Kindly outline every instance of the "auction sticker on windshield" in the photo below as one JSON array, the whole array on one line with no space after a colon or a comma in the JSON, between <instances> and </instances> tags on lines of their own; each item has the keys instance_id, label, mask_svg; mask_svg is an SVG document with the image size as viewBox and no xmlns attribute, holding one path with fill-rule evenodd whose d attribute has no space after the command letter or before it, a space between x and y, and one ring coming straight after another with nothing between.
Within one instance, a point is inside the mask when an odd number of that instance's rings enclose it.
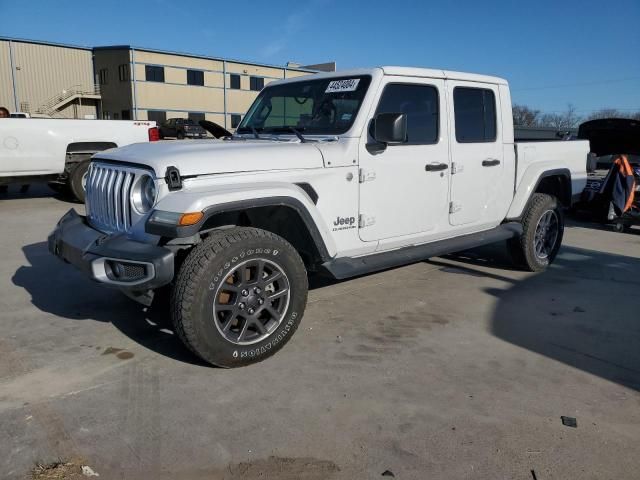
<instances>
[{"instance_id":1,"label":"auction sticker on windshield","mask_svg":"<svg viewBox=\"0 0 640 480\"><path fill-rule=\"evenodd\" d=\"M359 83L360 79L343 79L341 80L335 80L330 82L327 87L325 93L348 92L356 90Z\"/></svg>"}]
</instances>

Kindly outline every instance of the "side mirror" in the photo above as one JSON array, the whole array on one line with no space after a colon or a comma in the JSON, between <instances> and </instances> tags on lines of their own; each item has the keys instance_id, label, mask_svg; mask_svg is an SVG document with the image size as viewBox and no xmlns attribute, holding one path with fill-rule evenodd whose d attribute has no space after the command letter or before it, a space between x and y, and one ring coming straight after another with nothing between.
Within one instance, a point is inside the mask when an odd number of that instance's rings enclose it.
<instances>
[{"instance_id":1,"label":"side mirror","mask_svg":"<svg viewBox=\"0 0 640 480\"><path fill-rule=\"evenodd\" d=\"M407 115L403 113L380 113L374 118L373 138L379 143L387 145L388 144L397 144L407 142Z\"/></svg>"}]
</instances>

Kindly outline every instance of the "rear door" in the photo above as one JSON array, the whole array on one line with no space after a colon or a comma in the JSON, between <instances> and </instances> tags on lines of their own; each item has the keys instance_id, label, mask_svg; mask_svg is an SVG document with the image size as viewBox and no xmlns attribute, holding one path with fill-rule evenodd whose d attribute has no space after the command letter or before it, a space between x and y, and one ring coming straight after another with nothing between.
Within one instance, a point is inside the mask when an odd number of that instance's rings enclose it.
<instances>
[{"instance_id":1,"label":"rear door","mask_svg":"<svg viewBox=\"0 0 640 480\"><path fill-rule=\"evenodd\" d=\"M365 241L382 240L433 231L437 226L447 222L447 209L449 166L444 79L412 78L388 76L382 80L379 102L372 117L379 113L405 113L407 117L408 140L404 144L388 145L382 152L367 148L366 142L374 142L370 132L364 136L360 151L360 238Z\"/></svg>"},{"instance_id":2,"label":"rear door","mask_svg":"<svg viewBox=\"0 0 640 480\"><path fill-rule=\"evenodd\" d=\"M447 80L447 91L452 107L449 118L452 127L450 136L452 167L449 218L451 225L462 225L475 224L482 225L499 223L504 209L502 203L504 188L513 188L512 182L503 182L504 163L502 131L499 112L499 90L497 85Z\"/></svg>"}]
</instances>

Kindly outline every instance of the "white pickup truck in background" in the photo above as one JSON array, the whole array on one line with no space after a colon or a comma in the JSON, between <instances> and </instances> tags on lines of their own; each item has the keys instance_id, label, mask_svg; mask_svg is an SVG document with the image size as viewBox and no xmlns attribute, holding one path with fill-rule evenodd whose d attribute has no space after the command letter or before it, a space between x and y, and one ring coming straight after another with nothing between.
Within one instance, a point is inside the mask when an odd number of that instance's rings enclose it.
<instances>
[{"instance_id":1,"label":"white pickup truck in background","mask_svg":"<svg viewBox=\"0 0 640 480\"><path fill-rule=\"evenodd\" d=\"M134 143L154 141L159 139L155 121L127 121L10 118L0 120L0 185L47 180L55 190L65 189L80 201L84 200L84 182L89 164L90 157L97 152Z\"/></svg>"},{"instance_id":2,"label":"white pickup truck in background","mask_svg":"<svg viewBox=\"0 0 640 480\"><path fill-rule=\"evenodd\" d=\"M564 228L563 207L569 207L585 188L588 141L515 142L508 82L498 77L419 68L385 67L308 76L273 82L262 90L233 135L219 141L203 140L134 145L94 155L87 181L87 217L68 211L49 238L49 250L100 283L121 289L144 304L171 291L171 310L176 333L191 350L210 363L226 367L244 366L272 355L286 343L301 322L307 298L307 272L323 272L336 278L352 277L490 243L506 240L517 264L530 271L542 271L552 263L561 246ZM398 302L384 297L371 301Z\"/></svg>"}]
</instances>

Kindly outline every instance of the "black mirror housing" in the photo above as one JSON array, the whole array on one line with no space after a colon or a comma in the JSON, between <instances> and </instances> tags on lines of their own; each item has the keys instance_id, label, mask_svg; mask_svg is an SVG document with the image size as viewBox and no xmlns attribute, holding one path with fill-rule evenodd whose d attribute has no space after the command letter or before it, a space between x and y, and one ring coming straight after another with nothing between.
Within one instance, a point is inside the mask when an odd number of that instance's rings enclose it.
<instances>
[{"instance_id":1,"label":"black mirror housing","mask_svg":"<svg viewBox=\"0 0 640 480\"><path fill-rule=\"evenodd\" d=\"M385 144L396 144L405 143L407 140L407 115L404 113L380 113L375 117L374 124L374 130L372 135L377 142Z\"/></svg>"}]
</instances>

